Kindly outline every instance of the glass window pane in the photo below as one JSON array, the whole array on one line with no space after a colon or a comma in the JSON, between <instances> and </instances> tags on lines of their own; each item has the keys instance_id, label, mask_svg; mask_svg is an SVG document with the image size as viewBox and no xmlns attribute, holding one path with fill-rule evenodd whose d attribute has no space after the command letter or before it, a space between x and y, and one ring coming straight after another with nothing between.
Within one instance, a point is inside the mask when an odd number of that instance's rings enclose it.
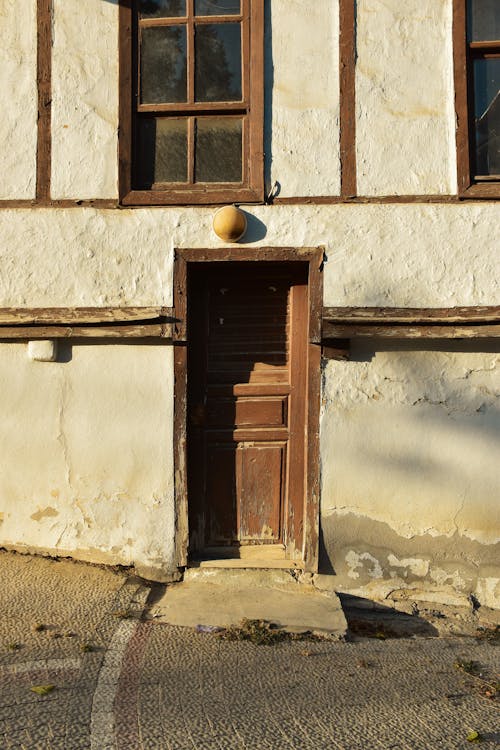
<instances>
[{"instance_id":1,"label":"glass window pane","mask_svg":"<svg viewBox=\"0 0 500 750\"><path fill-rule=\"evenodd\" d=\"M224 24L205 24L196 26L195 47L195 97L197 101L204 102L229 101L241 101L242 97L241 70L241 32L239 23L226 23Z\"/></svg>"},{"instance_id":2,"label":"glass window pane","mask_svg":"<svg viewBox=\"0 0 500 750\"><path fill-rule=\"evenodd\" d=\"M141 189L149 189L154 183L171 182L187 182L187 118L140 118L137 123L136 188Z\"/></svg>"},{"instance_id":3,"label":"glass window pane","mask_svg":"<svg viewBox=\"0 0 500 750\"><path fill-rule=\"evenodd\" d=\"M186 16L186 0L139 0L139 15L144 18L163 17L179 17Z\"/></svg>"},{"instance_id":4,"label":"glass window pane","mask_svg":"<svg viewBox=\"0 0 500 750\"><path fill-rule=\"evenodd\" d=\"M141 103L156 103L185 102L187 98L186 69L186 26L162 26L143 28L141 36L141 58L140 62L141 76Z\"/></svg>"},{"instance_id":5,"label":"glass window pane","mask_svg":"<svg viewBox=\"0 0 500 750\"><path fill-rule=\"evenodd\" d=\"M196 129L195 160L195 182L242 182L242 120L217 117L197 118Z\"/></svg>"},{"instance_id":6,"label":"glass window pane","mask_svg":"<svg viewBox=\"0 0 500 750\"><path fill-rule=\"evenodd\" d=\"M468 37L469 41L481 41L500 40L500 0L468 0Z\"/></svg>"},{"instance_id":7,"label":"glass window pane","mask_svg":"<svg viewBox=\"0 0 500 750\"><path fill-rule=\"evenodd\" d=\"M500 175L500 58L474 60L474 77L475 135L476 158L475 174L484 176L491 175Z\"/></svg>"},{"instance_id":8,"label":"glass window pane","mask_svg":"<svg viewBox=\"0 0 500 750\"><path fill-rule=\"evenodd\" d=\"M195 15L227 15L240 14L241 11L240 6L240 0L195 0Z\"/></svg>"}]
</instances>

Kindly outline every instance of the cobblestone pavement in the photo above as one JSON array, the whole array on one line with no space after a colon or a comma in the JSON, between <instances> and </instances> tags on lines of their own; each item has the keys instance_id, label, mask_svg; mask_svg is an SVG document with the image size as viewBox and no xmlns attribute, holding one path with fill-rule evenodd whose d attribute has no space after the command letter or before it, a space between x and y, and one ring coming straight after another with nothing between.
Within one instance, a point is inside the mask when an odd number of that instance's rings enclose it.
<instances>
[{"instance_id":1,"label":"cobblestone pavement","mask_svg":"<svg viewBox=\"0 0 500 750\"><path fill-rule=\"evenodd\" d=\"M487 641L469 637L422 637L387 639L360 638L352 642L286 641L263 645L223 639L218 635L173 627L139 617L148 590L123 574L82 564L0 553L2 584L0 624L0 748L34 750L188 750L309 750L388 750L455 750L472 746L466 739L471 730L482 734L484 748L500 747L500 704L481 695L484 686L480 678L454 666L458 661L468 669L477 663L481 674L498 680L500 648ZM29 688L54 684L54 689L43 697Z\"/></svg>"}]
</instances>

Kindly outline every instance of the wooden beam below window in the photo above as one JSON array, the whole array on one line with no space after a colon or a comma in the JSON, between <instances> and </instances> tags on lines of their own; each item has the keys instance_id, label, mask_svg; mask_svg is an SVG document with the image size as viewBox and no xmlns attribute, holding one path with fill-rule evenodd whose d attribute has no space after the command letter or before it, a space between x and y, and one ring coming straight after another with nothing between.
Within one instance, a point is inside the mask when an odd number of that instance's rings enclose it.
<instances>
[{"instance_id":1,"label":"wooden beam below window","mask_svg":"<svg viewBox=\"0 0 500 750\"><path fill-rule=\"evenodd\" d=\"M323 339L381 338L406 339L461 339L500 338L500 323L490 325L486 324L480 325L424 325L420 324L410 325L388 323L376 325L341 325L325 321L323 325Z\"/></svg>"},{"instance_id":2,"label":"wooden beam below window","mask_svg":"<svg viewBox=\"0 0 500 750\"><path fill-rule=\"evenodd\" d=\"M476 306L472 307L432 308L369 307L323 307L323 321L342 324L365 324L370 325L379 324L395 324L399 323L414 324L441 324L445 325L456 323L500 323L500 306Z\"/></svg>"},{"instance_id":3,"label":"wooden beam below window","mask_svg":"<svg viewBox=\"0 0 500 750\"><path fill-rule=\"evenodd\" d=\"M135 321L156 321L160 323L170 322L173 317L173 309L169 307L159 307L77 307L35 308L0 308L0 326L5 325L13 326L20 325L57 325L115 323L125 323Z\"/></svg>"},{"instance_id":4,"label":"wooden beam below window","mask_svg":"<svg viewBox=\"0 0 500 750\"><path fill-rule=\"evenodd\" d=\"M160 324L154 323L138 325L95 325L87 326L83 325L63 326L0 326L0 340L23 340L65 338L91 338L138 339L151 338L172 339L172 323L166 323Z\"/></svg>"}]
</instances>

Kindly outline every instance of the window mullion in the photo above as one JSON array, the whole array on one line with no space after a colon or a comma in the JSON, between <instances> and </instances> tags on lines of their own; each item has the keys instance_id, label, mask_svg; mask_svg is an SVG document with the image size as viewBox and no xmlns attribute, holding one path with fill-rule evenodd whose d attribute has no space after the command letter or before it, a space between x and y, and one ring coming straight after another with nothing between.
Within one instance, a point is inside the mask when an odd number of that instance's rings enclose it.
<instances>
[{"instance_id":1,"label":"window mullion","mask_svg":"<svg viewBox=\"0 0 500 750\"><path fill-rule=\"evenodd\" d=\"M195 155L195 117L189 117L188 120L188 183L192 185L194 184L194 177Z\"/></svg>"},{"instance_id":2,"label":"window mullion","mask_svg":"<svg viewBox=\"0 0 500 750\"><path fill-rule=\"evenodd\" d=\"M187 12L188 16L187 27L187 35L188 53L187 58L188 78L187 85L188 89L187 93L188 99L188 103L193 103L195 100L195 39L194 16L194 0L187 0Z\"/></svg>"}]
</instances>

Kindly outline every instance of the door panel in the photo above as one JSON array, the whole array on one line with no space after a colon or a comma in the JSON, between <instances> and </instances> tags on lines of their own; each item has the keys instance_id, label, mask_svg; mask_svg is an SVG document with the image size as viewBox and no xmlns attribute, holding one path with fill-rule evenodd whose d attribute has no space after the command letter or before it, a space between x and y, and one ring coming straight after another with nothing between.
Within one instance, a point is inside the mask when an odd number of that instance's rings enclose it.
<instances>
[{"instance_id":1,"label":"door panel","mask_svg":"<svg viewBox=\"0 0 500 750\"><path fill-rule=\"evenodd\" d=\"M188 496L190 532L190 553L201 555L212 547L250 545L280 545L295 554L303 530L306 378L303 359L307 344L307 267L301 263L199 263L188 274Z\"/></svg>"},{"instance_id":2,"label":"door panel","mask_svg":"<svg viewBox=\"0 0 500 750\"><path fill-rule=\"evenodd\" d=\"M241 457L241 481L239 511L239 541L257 542L263 543L278 542L282 539L281 530L282 495L284 487L284 473L286 453L286 444L274 443L247 444L241 443L239 450Z\"/></svg>"}]
</instances>

